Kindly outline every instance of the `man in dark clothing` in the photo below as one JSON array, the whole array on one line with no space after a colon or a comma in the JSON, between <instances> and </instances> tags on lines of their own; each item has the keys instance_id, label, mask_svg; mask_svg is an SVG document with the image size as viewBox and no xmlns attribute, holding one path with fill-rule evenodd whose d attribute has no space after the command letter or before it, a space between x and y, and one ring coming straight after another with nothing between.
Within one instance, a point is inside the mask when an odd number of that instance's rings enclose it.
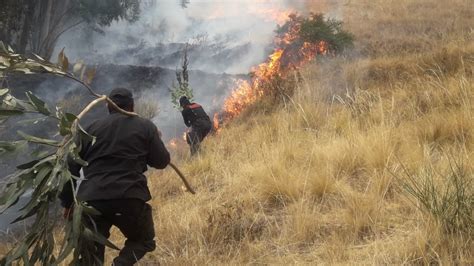
<instances>
[{"instance_id":1,"label":"man in dark clothing","mask_svg":"<svg viewBox=\"0 0 474 266\"><path fill-rule=\"evenodd\" d=\"M199 150L200 144L210 131L212 127L211 120L202 107L202 106L196 103L191 103L187 97L184 96L179 99L180 104L183 109L182 114L184 122L187 127L191 127L191 131L186 134L186 139L188 144L190 145L191 155L194 155Z\"/></svg>"},{"instance_id":2,"label":"man in dark clothing","mask_svg":"<svg viewBox=\"0 0 474 266\"><path fill-rule=\"evenodd\" d=\"M170 156L161 139L157 128L151 121L137 116L128 116L117 111L112 106L108 106L110 115L92 123L86 130L91 135L96 137L95 143L90 142L82 143L81 158L88 162L87 166L82 167L85 178L78 187L77 200L85 202L99 211L100 215L92 216L93 223L89 226L108 239L110 235L109 231L112 225L117 226L127 239L124 247L120 252L119 256L114 259L114 265L132 265L140 259L147 253L155 249L154 228L151 207L146 203L151 197L146 178L143 174L147 169L147 165L159 169L165 168L170 163ZM134 106L132 93L128 89L119 88L113 90L108 97L121 108L132 113ZM82 254L82 263L88 265L103 264L105 246L96 243L88 246L88 252ZM63 206L68 209L72 208L73 198L71 184L66 184L60 197ZM71 162L68 167L74 176L80 176L81 165ZM92 252L92 257L87 255Z\"/></svg>"}]
</instances>

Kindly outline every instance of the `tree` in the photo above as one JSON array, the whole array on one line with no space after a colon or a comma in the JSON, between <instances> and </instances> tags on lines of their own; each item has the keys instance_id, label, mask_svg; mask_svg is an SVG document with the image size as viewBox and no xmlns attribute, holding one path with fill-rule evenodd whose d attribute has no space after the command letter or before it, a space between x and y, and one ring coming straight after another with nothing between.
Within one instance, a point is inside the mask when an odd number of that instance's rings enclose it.
<instances>
[{"instance_id":1,"label":"tree","mask_svg":"<svg viewBox=\"0 0 474 266\"><path fill-rule=\"evenodd\" d=\"M182 96L186 96L191 102L193 99L193 92L192 87L191 89L189 85L188 60L188 45L187 43L184 50L183 63L181 71L176 70L176 77L178 84L173 83L171 91L171 100L174 107L178 109L182 107L179 105L179 100Z\"/></svg>"},{"instance_id":2,"label":"tree","mask_svg":"<svg viewBox=\"0 0 474 266\"><path fill-rule=\"evenodd\" d=\"M190 2L190 0L181 0L181 7L183 8L187 8L187 7Z\"/></svg>"},{"instance_id":3,"label":"tree","mask_svg":"<svg viewBox=\"0 0 474 266\"><path fill-rule=\"evenodd\" d=\"M29 0L6 0L0 6L0 39L12 45L15 50L22 54L29 52L37 54L49 60L52 54L58 39L63 33L81 24L85 23L94 28L109 26L113 21L122 20L133 22L138 19L140 11L140 0L103 0L99 1L91 0L43 0L39 1Z\"/></svg>"},{"instance_id":4,"label":"tree","mask_svg":"<svg viewBox=\"0 0 474 266\"><path fill-rule=\"evenodd\" d=\"M102 236L88 229L83 222L83 216L98 214L98 212L83 202L78 201L74 195L74 212L71 220L66 223L65 234L58 254L54 254L55 240L53 233L57 221L50 213L50 208L54 207L55 203L65 184L73 184L75 178L70 172L67 165L68 160L73 160L82 165L88 164L80 158L81 143L94 139L80 126L80 120L92 107L104 101L126 115L137 115L125 111L116 106L107 96L95 93L89 85L94 75L95 70L86 70L84 65L80 63L73 67L75 74L68 72L70 62L62 51L58 57L58 64L53 64L38 56L30 58L17 54L9 47L0 42L0 77L4 78L11 72L20 72L25 74L46 73L56 75L77 81L88 89L97 99L93 101L77 115L63 112L60 108L53 109L31 92L27 92L25 100L14 97L7 88L0 88L0 125L13 116L20 116L27 113L35 115L34 124L50 119L57 121L57 138L45 139L19 132L22 139L15 141L0 141L0 156L5 156L30 143L48 147L48 153L30 162L17 166L17 171L8 177L7 183L0 195L0 213L8 209L16 203L20 197L30 190L32 191L31 197L21 211L19 217L13 222L18 222L35 215L35 220L23 240L11 249L0 261L0 265L9 265L18 260L22 260L24 265L33 265L38 262L44 265L58 265L73 251L73 263L77 261L83 244L86 239L100 242L114 249L119 249Z\"/></svg>"}]
</instances>

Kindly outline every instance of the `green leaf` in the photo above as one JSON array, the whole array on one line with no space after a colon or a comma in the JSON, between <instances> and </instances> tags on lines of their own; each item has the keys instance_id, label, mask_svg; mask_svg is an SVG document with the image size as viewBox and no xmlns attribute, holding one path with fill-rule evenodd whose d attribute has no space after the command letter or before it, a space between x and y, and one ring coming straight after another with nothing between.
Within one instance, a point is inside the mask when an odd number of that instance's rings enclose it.
<instances>
[{"instance_id":1,"label":"green leaf","mask_svg":"<svg viewBox=\"0 0 474 266\"><path fill-rule=\"evenodd\" d=\"M8 201L15 193L17 191L17 187L13 185L11 186L10 186L5 190L4 190L2 195L0 197L0 206L5 205Z\"/></svg>"},{"instance_id":2,"label":"green leaf","mask_svg":"<svg viewBox=\"0 0 474 266\"><path fill-rule=\"evenodd\" d=\"M36 214L39 208L38 204L34 205L30 205L33 207L27 209L25 212L26 213L22 215L13 220L10 224L14 224L18 222L26 219Z\"/></svg>"},{"instance_id":3,"label":"green leaf","mask_svg":"<svg viewBox=\"0 0 474 266\"><path fill-rule=\"evenodd\" d=\"M60 65L62 64L64 57L64 48L65 50L64 46L63 48L58 55L57 64Z\"/></svg>"},{"instance_id":4,"label":"green leaf","mask_svg":"<svg viewBox=\"0 0 474 266\"><path fill-rule=\"evenodd\" d=\"M37 164L40 160L32 160L34 161L30 161L30 162L19 165L16 167L17 169L24 170L31 168Z\"/></svg>"},{"instance_id":5,"label":"green leaf","mask_svg":"<svg viewBox=\"0 0 474 266\"><path fill-rule=\"evenodd\" d=\"M17 133L29 142L41 144L56 146L59 146L59 142L54 140L46 139L41 138L29 135L21 131L17 131Z\"/></svg>"},{"instance_id":6,"label":"green leaf","mask_svg":"<svg viewBox=\"0 0 474 266\"><path fill-rule=\"evenodd\" d=\"M31 92L29 91L30 92L26 92L26 94L31 104L35 107L37 111L45 115L50 115L51 113L47 107L46 103L41 100L37 97Z\"/></svg>"},{"instance_id":7,"label":"green leaf","mask_svg":"<svg viewBox=\"0 0 474 266\"><path fill-rule=\"evenodd\" d=\"M32 179L28 179L22 186L17 187L17 189L15 192L6 202L0 209L0 214L1 214L7 210L9 208L18 202L19 198L32 186L33 182L33 180Z\"/></svg>"},{"instance_id":8,"label":"green leaf","mask_svg":"<svg viewBox=\"0 0 474 266\"><path fill-rule=\"evenodd\" d=\"M91 135L87 132L85 130L78 122L79 135L81 139L81 142L84 143L91 142L91 145L94 145L96 140L96 137Z\"/></svg>"},{"instance_id":9,"label":"green leaf","mask_svg":"<svg viewBox=\"0 0 474 266\"><path fill-rule=\"evenodd\" d=\"M1 40L0 43L0 52L6 54L8 54L8 51L5 45Z\"/></svg>"},{"instance_id":10,"label":"green leaf","mask_svg":"<svg viewBox=\"0 0 474 266\"><path fill-rule=\"evenodd\" d=\"M32 53L34 57L35 56L38 60L43 61L47 61L38 55L34 53Z\"/></svg>"},{"instance_id":11,"label":"green leaf","mask_svg":"<svg viewBox=\"0 0 474 266\"><path fill-rule=\"evenodd\" d=\"M64 116L62 117L61 117L59 125L59 131L61 136L65 136L71 134L71 123L69 121L68 122Z\"/></svg>"},{"instance_id":12,"label":"green leaf","mask_svg":"<svg viewBox=\"0 0 474 266\"><path fill-rule=\"evenodd\" d=\"M52 170L52 165L48 163L46 163L37 173L34 179L34 184L35 186L39 186L40 184L44 179Z\"/></svg>"},{"instance_id":13,"label":"green leaf","mask_svg":"<svg viewBox=\"0 0 474 266\"><path fill-rule=\"evenodd\" d=\"M19 165L16 167L17 169L24 170L30 169L30 171L27 172L34 170L29 168L31 168L50 162L56 159L57 157L54 155L48 155L43 157L29 162L24 164Z\"/></svg>"},{"instance_id":14,"label":"green leaf","mask_svg":"<svg viewBox=\"0 0 474 266\"><path fill-rule=\"evenodd\" d=\"M0 108L0 117L3 116L9 116L20 115L24 113L24 112L20 110L16 110L6 109Z\"/></svg>"},{"instance_id":15,"label":"green leaf","mask_svg":"<svg viewBox=\"0 0 474 266\"><path fill-rule=\"evenodd\" d=\"M60 264L63 260L67 258L67 257L77 245L77 242L74 242L74 239L72 235L72 227L71 223L67 223L66 225L64 238L66 241L65 245L63 244L61 251L54 263L56 265Z\"/></svg>"},{"instance_id":16,"label":"green leaf","mask_svg":"<svg viewBox=\"0 0 474 266\"><path fill-rule=\"evenodd\" d=\"M94 68L90 68L92 69L87 69L85 73L85 76L83 80L84 82L85 83L89 85L91 84L96 74L96 69Z\"/></svg>"},{"instance_id":17,"label":"green leaf","mask_svg":"<svg viewBox=\"0 0 474 266\"><path fill-rule=\"evenodd\" d=\"M61 117L59 125L60 133L63 136L67 136L65 135L71 134L71 127L73 123L77 118L74 114L68 113L67 113L62 116Z\"/></svg>"},{"instance_id":18,"label":"green leaf","mask_svg":"<svg viewBox=\"0 0 474 266\"><path fill-rule=\"evenodd\" d=\"M29 125L33 124L35 125L41 122L43 122L49 117L41 117L39 118L28 119L17 121L19 122L16 122L17 124L26 126Z\"/></svg>"},{"instance_id":19,"label":"green leaf","mask_svg":"<svg viewBox=\"0 0 474 266\"><path fill-rule=\"evenodd\" d=\"M79 237L80 233L82 216L82 206L81 204L78 204L74 205L72 224L72 230L73 236L78 237Z\"/></svg>"},{"instance_id":20,"label":"green leaf","mask_svg":"<svg viewBox=\"0 0 474 266\"><path fill-rule=\"evenodd\" d=\"M85 228L83 233L84 237L88 239L99 243L108 247L116 250L120 250L118 247L106 238L100 234L92 231L88 228Z\"/></svg>"},{"instance_id":21,"label":"green leaf","mask_svg":"<svg viewBox=\"0 0 474 266\"><path fill-rule=\"evenodd\" d=\"M0 157L3 155L8 153L9 154L13 153L23 148L24 148L27 143L26 141L0 141Z\"/></svg>"},{"instance_id":22,"label":"green leaf","mask_svg":"<svg viewBox=\"0 0 474 266\"><path fill-rule=\"evenodd\" d=\"M96 216L101 215L101 214L98 210L93 207L88 205L84 205L84 206L83 210L85 214Z\"/></svg>"}]
</instances>

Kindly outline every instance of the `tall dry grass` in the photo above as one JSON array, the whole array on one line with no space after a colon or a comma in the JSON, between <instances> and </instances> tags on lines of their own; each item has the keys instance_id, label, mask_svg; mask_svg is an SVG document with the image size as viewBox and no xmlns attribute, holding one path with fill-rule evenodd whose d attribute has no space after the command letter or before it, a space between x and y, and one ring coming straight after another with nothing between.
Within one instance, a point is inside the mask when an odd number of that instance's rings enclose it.
<instances>
[{"instance_id":1,"label":"tall dry grass","mask_svg":"<svg viewBox=\"0 0 474 266\"><path fill-rule=\"evenodd\" d=\"M463 216L463 223L446 223L456 213L455 204L447 206L448 212L434 212L432 204L423 202L423 198L410 193L409 186L426 179L437 189L427 190L429 198L444 202L443 192L455 197L460 190L448 188L448 179L459 171L460 184L472 184L474 177L473 155L474 147L474 81L473 11L470 1L403 0L399 1L347 1L341 7L347 28L356 35L357 43L354 53L315 64L301 71L301 79L291 98L285 98L277 105L262 102L222 130L220 135L207 138L199 157L191 159L176 151L174 159L183 169L199 193L195 196L186 194L172 171L152 172L149 180L154 196L153 202L158 248L144 260L143 264L159 262L166 265L244 264L474 264L472 214L473 186L464 186L462 190ZM462 162L457 170L453 170L452 161ZM114 233L114 240L119 243L124 240ZM117 254L109 252L108 259Z\"/></svg>"},{"instance_id":2,"label":"tall dry grass","mask_svg":"<svg viewBox=\"0 0 474 266\"><path fill-rule=\"evenodd\" d=\"M141 264L185 265L230 264L474 264L473 226L465 223L472 220L473 186L464 186L462 192L463 214L453 220L464 223L445 223L456 211L455 204L449 205L449 211L434 211L433 205L411 193L409 187L418 184L433 184L434 190L426 190L430 198L443 202L443 192L455 197L460 190L449 188L446 180L456 174L464 185L474 181L474 107L474 50L473 39L474 11L469 0L440 1L436 0L359 1L331 2L329 6L337 5L348 30L354 33L357 41L354 51L343 56L316 63L300 72L300 80L291 98L283 97L278 104L262 102L225 127L220 134L206 139L198 158L188 158L185 146L172 149L173 159L183 170L198 192L195 196L185 193L179 180L171 170L150 172L149 183L152 190L157 249L145 257ZM125 241L115 230L111 239L120 245ZM107 250L108 261L118 254ZM453 171L452 162L460 162ZM447 230L447 225L456 230Z\"/></svg>"}]
</instances>

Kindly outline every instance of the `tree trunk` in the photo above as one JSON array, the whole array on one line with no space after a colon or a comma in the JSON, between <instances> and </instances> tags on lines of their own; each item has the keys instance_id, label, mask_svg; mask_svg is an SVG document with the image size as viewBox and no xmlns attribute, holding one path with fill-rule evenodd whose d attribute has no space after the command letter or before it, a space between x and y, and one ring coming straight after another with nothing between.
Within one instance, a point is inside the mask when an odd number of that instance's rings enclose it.
<instances>
[{"instance_id":1,"label":"tree trunk","mask_svg":"<svg viewBox=\"0 0 474 266\"><path fill-rule=\"evenodd\" d=\"M66 31L78 24L79 20L73 13L71 0L42 0L38 5L34 17L36 28L34 29L35 33L32 40L32 50L46 59L50 59L56 45L58 38Z\"/></svg>"},{"instance_id":2,"label":"tree trunk","mask_svg":"<svg viewBox=\"0 0 474 266\"><path fill-rule=\"evenodd\" d=\"M18 46L18 52L23 54L26 52L27 46L29 42L31 33L31 24L33 17L35 5L35 3L31 1L28 1L27 8L26 12L25 13L23 25Z\"/></svg>"}]
</instances>

